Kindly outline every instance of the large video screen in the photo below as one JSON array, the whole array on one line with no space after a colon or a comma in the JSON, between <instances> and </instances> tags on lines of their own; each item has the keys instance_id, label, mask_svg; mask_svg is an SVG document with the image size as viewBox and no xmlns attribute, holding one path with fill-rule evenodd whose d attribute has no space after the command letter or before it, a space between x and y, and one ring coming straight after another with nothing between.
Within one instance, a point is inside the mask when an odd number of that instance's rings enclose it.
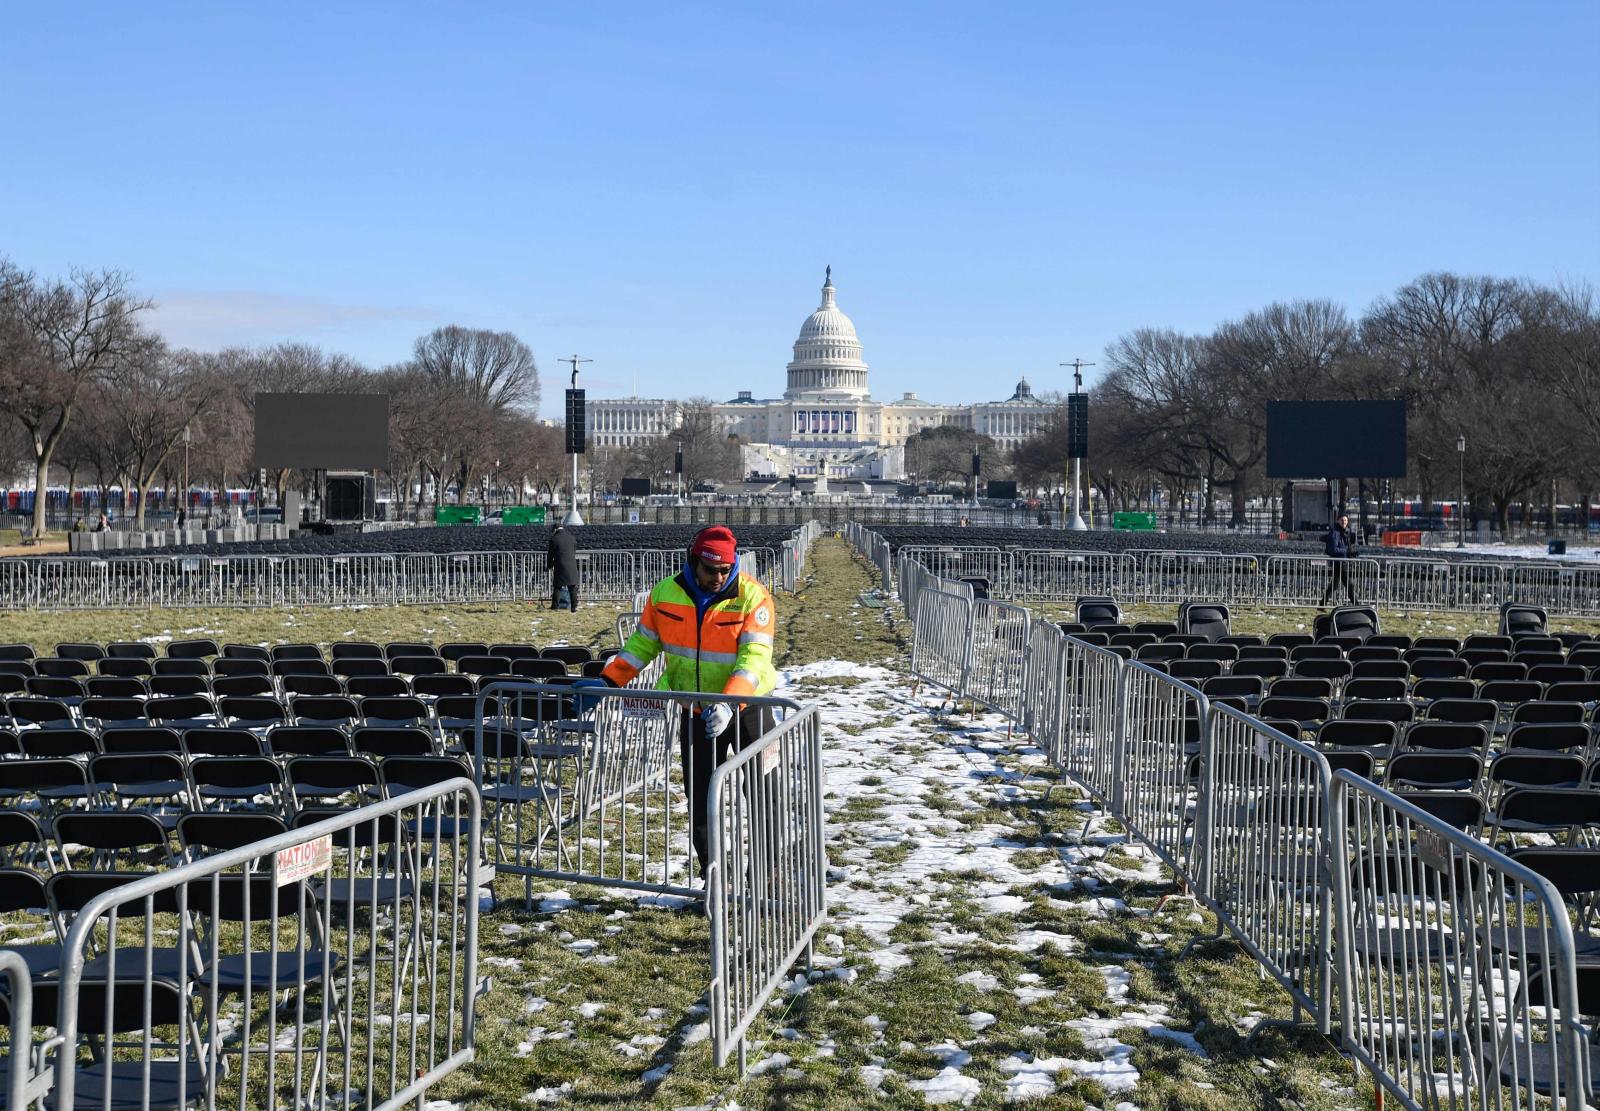
<instances>
[{"instance_id":1,"label":"large video screen","mask_svg":"<svg viewBox=\"0 0 1600 1111\"><path fill-rule=\"evenodd\" d=\"M389 399L387 395L303 393L281 394L255 394L255 466L272 469L381 470L389 466Z\"/></svg>"},{"instance_id":2,"label":"large video screen","mask_svg":"<svg viewBox=\"0 0 1600 1111\"><path fill-rule=\"evenodd\" d=\"M1285 479L1397 478L1406 476L1406 421L1404 401L1276 401L1267 403L1267 443L1266 476Z\"/></svg>"}]
</instances>

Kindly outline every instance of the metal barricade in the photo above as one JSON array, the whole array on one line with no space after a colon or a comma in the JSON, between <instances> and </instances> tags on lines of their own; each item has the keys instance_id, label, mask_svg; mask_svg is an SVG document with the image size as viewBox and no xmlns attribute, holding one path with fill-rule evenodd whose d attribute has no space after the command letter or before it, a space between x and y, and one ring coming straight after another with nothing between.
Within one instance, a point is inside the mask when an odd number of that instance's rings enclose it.
<instances>
[{"instance_id":1,"label":"metal barricade","mask_svg":"<svg viewBox=\"0 0 1600 1111\"><path fill-rule=\"evenodd\" d=\"M1325 1035L1330 1029L1334 975L1332 960L1332 879L1329 873L1326 828L1331 776L1326 758L1310 746L1290 738L1231 707L1212 704L1203 773L1202 842L1205 846L1209 901L1220 921L1293 997L1297 1017L1305 1010Z\"/></svg>"},{"instance_id":2,"label":"metal barricade","mask_svg":"<svg viewBox=\"0 0 1600 1111\"><path fill-rule=\"evenodd\" d=\"M36 1057L32 1040L32 981L26 961L15 951L0 948L0 974L5 977L8 992L3 1004L9 1013L10 1043L4 1062L6 1068L1 1089L6 1093L6 1108L20 1110L29 1106L48 1090L51 1078L49 1073L35 1069Z\"/></svg>"},{"instance_id":3,"label":"metal barricade","mask_svg":"<svg viewBox=\"0 0 1600 1111\"><path fill-rule=\"evenodd\" d=\"M637 626L643 614L642 609L619 614L615 623L615 630L619 647L625 645L628 638Z\"/></svg>"},{"instance_id":4,"label":"metal barricade","mask_svg":"<svg viewBox=\"0 0 1600 1111\"><path fill-rule=\"evenodd\" d=\"M576 695L571 687L512 682L493 683L480 692L472 748L487 813L486 843L492 843L493 861L502 873L532 877L590 883L689 897L698 896L704 850L704 791L717 761L711 748L737 751L739 744L757 739L744 733L751 721L739 713L716 746L692 735L701 723L688 709L723 698L651 689L663 665L659 656L627 689L585 689ZM745 706L766 710L768 718L800 709L793 701L767 697L742 699Z\"/></svg>"},{"instance_id":5,"label":"metal barricade","mask_svg":"<svg viewBox=\"0 0 1600 1111\"><path fill-rule=\"evenodd\" d=\"M1266 577L1258 600L1268 605L1296 607L1316 607L1326 596L1335 605L1342 599L1348 603L1348 590L1341 581L1336 588L1331 585L1335 572L1331 559L1306 556L1271 556L1266 561ZM1342 561L1342 569L1360 600L1371 600L1381 597L1380 562L1369 558L1351 558Z\"/></svg>"},{"instance_id":6,"label":"metal barricade","mask_svg":"<svg viewBox=\"0 0 1600 1111\"><path fill-rule=\"evenodd\" d=\"M1538 564L1518 563L1508 569L1507 599L1523 604L1539 606L1550 613L1574 613L1575 609L1572 594L1572 572L1570 568L1552 564Z\"/></svg>"},{"instance_id":7,"label":"metal barricade","mask_svg":"<svg viewBox=\"0 0 1600 1111\"><path fill-rule=\"evenodd\" d=\"M992 594L1003 595L1010 590L1010 553L993 545L978 545L968 546L946 545L942 546L904 546L900 550L903 555L919 563L940 578L951 580L967 578L982 578L988 580Z\"/></svg>"},{"instance_id":8,"label":"metal barricade","mask_svg":"<svg viewBox=\"0 0 1600 1111\"><path fill-rule=\"evenodd\" d=\"M918 591L913 627L913 639L910 671L916 677L961 695L965 688L966 672L971 641L973 602L970 596L926 586Z\"/></svg>"},{"instance_id":9,"label":"metal barricade","mask_svg":"<svg viewBox=\"0 0 1600 1111\"><path fill-rule=\"evenodd\" d=\"M1114 781L1112 808L1126 826L1170 867L1178 877L1205 897L1205 877L1200 867L1206 857L1197 816L1204 740L1208 726L1209 702L1199 690L1134 660L1123 666L1121 762Z\"/></svg>"},{"instance_id":10,"label":"metal barricade","mask_svg":"<svg viewBox=\"0 0 1600 1111\"><path fill-rule=\"evenodd\" d=\"M752 574L770 589L790 589L783 562L779 559L779 551L771 547L739 548L740 567L741 571ZM795 550L791 546L784 550L788 560L791 573L797 573Z\"/></svg>"},{"instance_id":11,"label":"metal barricade","mask_svg":"<svg viewBox=\"0 0 1600 1111\"><path fill-rule=\"evenodd\" d=\"M768 999L800 958L810 967L814 937L826 914L825 874L826 867L820 715L814 706L791 714L774 728L721 764L711 776L707 805L710 816L707 893L711 930L711 1011L715 1064L723 1067L737 1045L740 1074L745 1071L747 1032Z\"/></svg>"},{"instance_id":12,"label":"metal barricade","mask_svg":"<svg viewBox=\"0 0 1600 1111\"><path fill-rule=\"evenodd\" d=\"M967 656L963 693L970 699L1006 715L1019 724L1024 721L1028 654L1031 641L1031 617L1027 610L1019 606L978 598L972 604L970 612L970 645Z\"/></svg>"},{"instance_id":13,"label":"metal barricade","mask_svg":"<svg viewBox=\"0 0 1600 1111\"><path fill-rule=\"evenodd\" d=\"M427 762L450 778L268 838L199 858L164 873L111 876L75 917L64 941L60 979L33 984L36 1014L52 1015L60 1036L52 1051L57 1106L346 1106L355 1095L372 1111L402 1107L474 1058L480 834L478 793L471 781L450 771L454 761ZM65 872L49 882L91 883ZM80 1054L80 1038L90 1039L93 1057Z\"/></svg>"},{"instance_id":14,"label":"metal barricade","mask_svg":"<svg viewBox=\"0 0 1600 1111\"><path fill-rule=\"evenodd\" d=\"M631 597L637 588L638 574L634 552L624 550L590 550L578 552L581 597L590 598L623 599ZM544 553L534 553L538 558L538 569L530 573L536 576L525 590L524 597L536 597L541 594L548 595L549 578Z\"/></svg>"},{"instance_id":15,"label":"metal barricade","mask_svg":"<svg viewBox=\"0 0 1600 1111\"><path fill-rule=\"evenodd\" d=\"M111 604L107 593L108 561L94 558L66 559L36 559L29 570L32 578L31 605L38 608L63 610L106 607Z\"/></svg>"},{"instance_id":16,"label":"metal barricade","mask_svg":"<svg viewBox=\"0 0 1600 1111\"><path fill-rule=\"evenodd\" d=\"M1054 748L1064 729L1063 713L1065 694L1067 646L1065 636L1057 625L1038 620L1032 624L1023 689L1023 716L1019 722L1040 747L1053 757Z\"/></svg>"},{"instance_id":17,"label":"metal barricade","mask_svg":"<svg viewBox=\"0 0 1600 1111\"><path fill-rule=\"evenodd\" d=\"M1581 1025L1572 931L1562 899L1549 883L1528 867L1360 777L1343 770L1334 776L1330 810L1343 1047L1407 1108L1584 1108L1590 1048Z\"/></svg>"},{"instance_id":18,"label":"metal barricade","mask_svg":"<svg viewBox=\"0 0 1600 1111\"><path fill-rule=\"evenodd\" d=\"M1128 595L1146 603L1175 603L1212 596L1203 592L1199 584L1207 579L1206 572L1213 560L1224 558L1220 554L1177 551L1146 552L1139 558L1142 565L1142 583L1136 595Z\"/></svg>"},{"instance_id":19,"label":"metal barricade","mask_svg":"<svg viewBox=\"0 0 1600 1111\"><path fill-rule=\"evenodd\" d=\"M424 604L443 600L442 593L445 588L445 579L442 557L428 553L414 553L401 556L399 571L399 581L397 585L397 598L403 604Z\"/></svg>"},{"instance_id":20,"label":"metal barricade","mask_svg":"<svg viewBox=\"0 0 1600 1111\"><path fill-rule=\"evenodd\" d=\"M1012 578L1008 596L1019 599L1047 601L1070 601L1085 596L1118 597L1125 588L1123 571L1129 562L1116 553L1061 549L1017 549L1012 551Z\"/></svg>"},{"instance_id":21,"label":"metal barricade","mask_svg":"<svg viewBox=\"0 0 1600 1111\"><path fill-rule=\"evenodd\" d=\"M1512 600L1509 589L1510 581L1509 564L1479 561L1463 561L1453 564L1457 586L1453 609L1477 612L1495 612L1503 602Z\"/></svg>"},{"instance_id":22,"label":"metal barricade","mask_svg":"<svg viewBox=\"0 0 1600 1111\"><path fill-rule=\"evenodd\" d=\"M1589 566L1563 567L1564 587L1559 612L1566 615L1587 617L1600 616L1600 568Z\"/></svg>"},{"instance_id":23,"label":"metal barricade","mask_svg":"<svg viewBox=\"0 0 1600 1111\"><path fill-rule=\"evenodd\" d=\"M646 549L635 552L636 562L636 589L648 592L660 580L676 573L685 567L685 553L681 551L653 549Z\"/></svg>"},{"instance_id":24,"label":"metal barricade","mask_svg":"<svg viewBox=\"0 0 1600 1111\"><path fill-rule=\"evenodd\" d=\"M1051 754L1053 764L1108 807L1117 795L1122 761L1120 755L1124 662L1118 654L1064 635L1061 729Z\"/></svg>"},{"instance_id":25,"label":"metal barricade","mask_svg":"<svg viewBox=\"0 0 1600 1111\"><path fill-rule=\"evenodd\" d=\"M389 555L360 554L328 556L323 579L323 601L319 604L334 605L387 605L396 603L399 594L397 557Z\"/></svg>"},{"instance_id":26,"label":"metal barricade","mask_svg":"<svg viewBox=\"0 0 1600 1111\"><path fill-rule=\"evenodd\" d=\"M1452 565L1447 561L1407 558L1395 558L1383 562L1378 594L1374 599L1378 604L1421 609L1448 609L1453 607L1457 591L1456 578Z\"/></svg>"},{"instance_id":27,"label":"metal barricade","mask_svg":"<svg viewBox=\"0 0 1600 1111\"><path fill-rule=\"evenodd\" d=\"M2 559L0 563L0 608L10 610L25 609L34 605L34 581L32 571L35 561L26 559Z\"/></svg>"}]
</instances>

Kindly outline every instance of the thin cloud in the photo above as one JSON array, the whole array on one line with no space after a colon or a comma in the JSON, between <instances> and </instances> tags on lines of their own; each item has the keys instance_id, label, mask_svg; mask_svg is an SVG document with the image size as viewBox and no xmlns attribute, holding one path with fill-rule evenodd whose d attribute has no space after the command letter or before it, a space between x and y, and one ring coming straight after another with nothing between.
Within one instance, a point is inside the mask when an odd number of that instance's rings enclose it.
<instances>
[{"instance_id":1,"label":"thin cloud","mask_svg":"<svg viewBox=\"0 0 1600 1111\"><path fill-rule=\"evenodd\" d=\"M385 306L342 303L315 298L245 290L217 291L170 290L157 295L151 323L174 345L203 349L234 344L248 344L309 335L381 321L404 320L426 321L439 318L438 312L417 306Z\"/></svg>"}]
</instances>

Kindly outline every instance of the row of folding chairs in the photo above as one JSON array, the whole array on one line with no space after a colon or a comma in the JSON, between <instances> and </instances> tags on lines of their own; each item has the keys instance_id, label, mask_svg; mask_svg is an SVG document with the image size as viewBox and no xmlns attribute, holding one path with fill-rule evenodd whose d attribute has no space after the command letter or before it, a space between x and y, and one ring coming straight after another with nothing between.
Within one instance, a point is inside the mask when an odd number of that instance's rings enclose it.
<instances>
[{"instance_id":1,"label":"row of folding chairs","mask_svg":"<svg viewBox=\"0 0 1600 1111\"><path fill-rule=\"evenodd\" d=\"M1471 720L1499 720L1507 724L1520 720L1590 720L1600 702L1600 684L1556 684L1546 687L1521 681L1494 681L1478 685L1466 680L1422 680L1411 686L1401 679L1361 678L1338 683L1322 677L1290 676L1264 681L1260 676L1222 675L1193 682L1210 699L1232 698L1237 706L1253 712L1264 698L1304 698L1326 703L1324 707L1306 707L1305 721L1327 716L1326 710L1353 703L1394 702L1393 714L1405 718L1440 702L1448 704L1435 712L1472 714ZM1456 704L1470 702L1477 704L1469 709Z\"/></svg>"},{"instance_id":2,"label":"row of folding chairs","mask_svg":"<svg viewBox=\"0 0 1600 1111\"><path fill-rule=\"evenodd\" d=\"M89 697L132 698L165 698L191 696L306 695L347 695L357 697L414 695L426 698L477 691L490 683L509 682L562 683L573 676L557 661L534 660L513 662L510 675L496 669L482 674L440 672L414 675L329 676L318 672L273 677L261 673L209 678L201 676L158 676L148 679L112 677L68 678L29 677L12 684L20 689L9 691L0 675L0 698L26 698L53 699L73 706ZM580 666L580 676L596 676L606 664L598 659Z\"/></svg>"},{"instance_id":3,"label":"row of folding chairs","mask_svg":"<svg viewBox=\"0 0 1600 1111\"><path fill-rule=\"evenodd\" d=\"M378 755L461 751L471 743L481 717L495 720L497 730L511 725L519 734L536 732L550 723L576 718L577 705L570 695L550 694L517 700L515 722L503 720L500 699L473 695L446 696L429 701L413 698L292 700L288 707L270 698L223 700L214 718L196 718L164 725L135 724L98 730L70 727L0 731L0 781L29 773L14 766L40 760L64 760L82 765L98 756L130 757L165 754L187 762L201 756L256 756L285 757L368 752ZM80 777L64 771L63 788L79 782Z\"/></svg>"},{"instance_id":4,"label":"row of folding chairs","mask_svg":"<svg viewBox=\"0 0 1600 1111\"><path fill-rule=\"evenodd\" d=\"M169 642L164 657L158 654L154 645L147 642L114 642L103 645L72 642L57 644L53 658L86 662L120 659L155 661L241 659L272 661L295 659L323 659L325 654L319 644L293 643L270 646L219 643L209 639L190 639ZM517 659L545 657L578 664L593 657L584 646L554 645L542 648L530 644L456 641L437 645L426 641L392 642L382 645L373 642L345 641L331 644L326 654L327 659L390 659L413 656L439 656L452 662L462 657L488 655ZM31 645L15 643L0 645L0 662L38 662Z\"/></svg>"},{"instance_id":5,"label":"row of folding chairs","mask_svg":"<svg viewBox=\"0 0 1600 1111\"><path fill-rule=\"evenodd\" d=\"M1314 651L1322 646L1310 646L1298 655L1242 654L1228 645L1181 646L1160 644L1137 649L1130 658L1189 681L1225 674L1252 675L1268 679L1291 675L1326 678L1338 682L1354 678L1389 678L1413 681L1424 679L1468 679L1475 682L1506 681L1532 681L1547 685L1559 682L1600 682L1600 668L1587 668L1567 663L1528 663L1512 661L1490 661L1474 664L1455 657L1377 658L1352 658L1335 653L1322 654Z\"/></svg>"},{"instance_id":6,"label":"row of folding chairs","mask_svg":"<svg viewBox=\"0 0 1600 1111\"><path fill-rule=\"evenodd\" d=\"M348 677L400 675L408 676L456 673L471 675L537 675L558 674L593 663L596 657L586 648L546 649L544 653L535 648L522 655L486 653L446 657L432 653L392 657L349 657L326 660L319 656L293 656L270 660L257 658L175 659L106 658L91 662L75 659L53 657L22 661L0 661L0 693L20 689L25 681L35 679L88 679L93 677L153 680L181 677L202 679L255 675L278 677L309 675Z\"/></svg>"},{"instance_id":7,"label":"row of folding chairs","mask_svg":"<svg viewBox=\"0 0 1600 1111\"><path fill-rule=\"evenodd\" d=\"M222 692L167 696L102 695L18 696L0 699L0 728L13 730L79 728L95 731L139 725L186 727L244 722L251 728L265 728L284 721L361 721L372 719L385 723L438 716L437 702L473 697L497 683L510 681L553 686L568 686L578 678L569 675L513 678L448 675L408 684L294 685L284 693L268 682L240 683Z\"/></svg>"},{"instance_id":8,"label":"row of folding chairs","mask_svg":"<svg viewBox=\"0 0 1600 1111\"><path fill-rule=\"evenodd\" d=\"M6 770L31 772L31 777L11 776L0 793L35 794L36 807L0 809L0 861L7 866L43 867L47 870L72 866L78 849L92 852L91 867L129 867L117 853L146 854L150 845L167 845L167 835L188 813L271 813L288 822L308 809L358 805L458 775L472 777L464 756L439 754L425 737L364 738L360 754L348 750L280 759L264 756L199 757L187 763L168 753L145 756L142 771L125 756L96 756L76 778L57 761L29 761ZM41 831L53 831L55 845L46 845Z\"/></svg>"}]
</instances>

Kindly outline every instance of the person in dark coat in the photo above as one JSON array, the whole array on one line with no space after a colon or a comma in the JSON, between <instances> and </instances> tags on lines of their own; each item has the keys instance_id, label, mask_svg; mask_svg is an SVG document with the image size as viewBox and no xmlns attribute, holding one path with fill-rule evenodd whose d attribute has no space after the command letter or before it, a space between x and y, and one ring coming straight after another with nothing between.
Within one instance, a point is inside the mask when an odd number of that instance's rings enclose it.
<instances>
[{"instance_id":1,"label":"person in dark coat","mask_svg":"<svg viewBox=\"0 0 1600 1111\"><path fill-rule=\"evenodd\" d=\"M1329 558L1330 578L1320 604L1327 605L1330 599L1342 585L1347 592L1351 604L1356 605L1358 601L1350 571L1349 561L1355 554L1355 537L1349 526L1349 515L1341 513L1336 522L1330 527L1325 546L1325 551Z\"/></svg>"},{"instance_id":2,"label":"person in dark coat","mask_svg":"<svg viewBox=\"0 0 1600 1111\"><path fill-rule=\"evenodd\" d=\"M569 610L575 612L578 607L579 574L576 539L572 532L560 524L552 531L547 550L547 560L552 574L552 609L561 608L564 591Z\"/></svg>"}]
</instances>

